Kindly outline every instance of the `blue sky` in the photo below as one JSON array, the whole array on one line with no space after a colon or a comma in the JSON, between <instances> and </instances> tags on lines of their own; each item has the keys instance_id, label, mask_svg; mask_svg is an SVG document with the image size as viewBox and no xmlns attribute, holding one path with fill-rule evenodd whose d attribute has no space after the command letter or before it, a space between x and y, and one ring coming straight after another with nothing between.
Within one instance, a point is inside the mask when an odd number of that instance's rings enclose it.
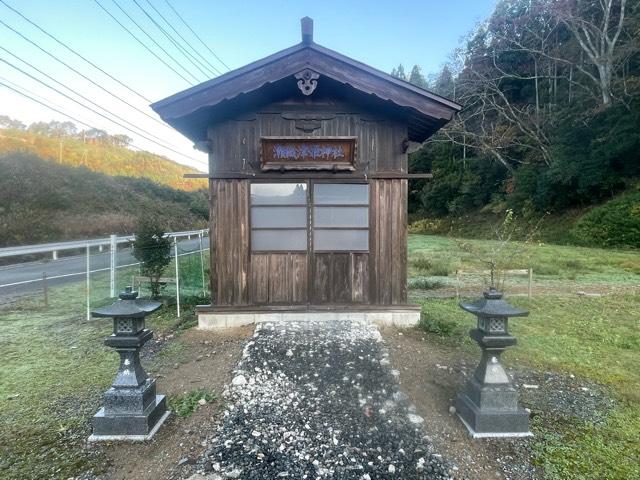
<instances>
[{"instance_id":1,"label":"blue sky","mask_svg":"<svg viewBox=\"0 0 640 480\"><path fill-rule=\"evenodd\" d=\"M268 55L300 41L299 19L307 14L314 19L316 42L387 72L401 62L408 68L417 63L427 73L436 71L465 34L491 13L497 0L388 0L261 1L168 0L217 55L232 69ZM190 86L137 43L92 0L3 0L104 69L154 102ZM70 71L0 24L0 45L34 65L79 93L160 137L184 155L175 154L121 128L44 87L0 61L0 80L29 91L93 126L115 133L125 133L133 138L136 145L202 169L205 157L192 149L189 141L116 100ZM79 60L0 3L0 19L63 60L149 114L154 115L145 102ZM66 119L0 86L0 113L29 123L36 120ZM222 71L227 71L191 34L170 9L165 0L136 0L162 24L161 20L148 4L153 4L198 51ZM173 56L186 62L132 0L115 0ZM163 57L162 53L124 15L111 0L97 0ZM41 76L0 49L0 58L7 60L40 78ZM207 78L188 63L183 63L200 80Z\"/></svg>"}]
</instances>

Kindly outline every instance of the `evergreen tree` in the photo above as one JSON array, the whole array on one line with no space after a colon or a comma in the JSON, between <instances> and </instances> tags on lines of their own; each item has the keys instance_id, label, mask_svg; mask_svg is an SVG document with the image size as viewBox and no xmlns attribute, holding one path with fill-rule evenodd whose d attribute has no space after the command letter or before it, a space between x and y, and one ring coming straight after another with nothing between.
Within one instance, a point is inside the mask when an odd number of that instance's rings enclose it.
<instances>
[{"instance_id":1,"label":"evergreen tree","mask_svg":"<svg viewBox=\"0 0 640 480\"><path fill-rule=\"evenodd\" d=\"M161 286L160 279L164 271L171 261L171 239L165 235L164 229L160 225L157 220L149 217L145 217L140 220L135 236L135 240L133 243L133 252L134 256L140 263L141 274L149 278L151 290L151 297L157 299L160 295Z\"/></svg>"},{"instance_id":2,"label":"evergreen tree","mask_svg":"<svg viewBox=\"0 0 640 480\"><path fill-rule=\"evenodd\" d=\"M422 72L422 68L418 65L414 65L410 73L408 80L411 83L422 88L427 88L428 84L426 79Z\"/></svg>"},{"instance_id":3,"label":"evergreen tree","mask_svg":"<svg viewBox=\"0 0 640 480\"><path fill-rule=\"evenodd\" d=\"M489 210L509 207L518 210L557 211L600 202L640 180L640 164L637 153L640 149L640 47L640 8L624 0L601 2L573 2L561 0L500 0L490 18L475 29L431 82L434 91L463 105L463 110L419 151L410 158L410 166L416 171L432 171L437 179L410 193L411 206L431 215L456 215L488 206ZM587 34L607 48L601 52L589 52L590 46L581 44ZM409 81L420 85L424 77L416 65L409 74Z\"/></svg>"},{"instance_id":4,"label":"evergreen tree","mask_svg":"<svg viewBox=\"0 0 640 480\"><path fill-rule=\"evenodd\" d=\"M407 80L406 74L403 65L400 63L398 66L391 71L391 75L402 80Z\"/></svg>"},{"instance_id":5,"label":"evergreen tree","mask_svg":"<svg viewBox=\"0 0 640 480\"><path fill-rule=\"evenodd\" d=\"M13 119L8 116L4 115L0 115L0 128L12 129L25 130L27 126L19 120Z\"/></svg>"}]
</instances>

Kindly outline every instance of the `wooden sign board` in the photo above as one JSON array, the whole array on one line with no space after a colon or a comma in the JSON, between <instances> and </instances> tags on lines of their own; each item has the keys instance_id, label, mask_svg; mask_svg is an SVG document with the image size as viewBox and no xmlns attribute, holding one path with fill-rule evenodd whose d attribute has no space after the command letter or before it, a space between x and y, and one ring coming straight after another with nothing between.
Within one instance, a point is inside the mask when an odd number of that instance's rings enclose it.
<instances>
[{"instance_id":1,"label":"wooden sign board","mask_svg":"<svg viewBox=\"0 0 640 480\"><path fill-rule=\"evenodd\" d=\"M261 137L261 170L316 170L351 171L355 170L356 144L356 137Z\"/></svg>"}]
</instances>

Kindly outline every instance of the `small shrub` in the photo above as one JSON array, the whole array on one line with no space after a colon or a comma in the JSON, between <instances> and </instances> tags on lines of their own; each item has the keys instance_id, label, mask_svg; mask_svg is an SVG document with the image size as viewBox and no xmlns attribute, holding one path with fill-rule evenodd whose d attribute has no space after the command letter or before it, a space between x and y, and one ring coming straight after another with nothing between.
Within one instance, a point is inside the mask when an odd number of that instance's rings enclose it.
<instances>
[{"instance_id":1,"label":"small shrub","mask_svg":"<svg viewBox=\"0 0 640 480\"><path fill-rule=\"evenodd\" d=\"M171 251L172 241L165 233L163 227L159 224L157 220L150 217L144 217L140 219L133 244L133 252L134 256L140 263L140 268L142 275L149 278L151 290L151 297L155 299L159 298L161 288L160 279L165 269L170 263L172 259Z\"/></svg>"},{"instance_id":2,"label":"small shrub","mask_svg":"<svg viewBox=\"0 0 640 480\"><path fill-rule=\"evenodd\" d=\"M640 274L640 259L638 260L626 260L619 263L619 266L625 270L635 274Z\"/></svg>"},{"instance_id":3,"label":"small shrub","mask_svg":"<svg viewBox=\"0 0 640 480\"><path fill-rule=\"evenodd\" d=\"M450 320L444 319L429 313L422 312L419 327L426 331L444 337L451 337L457 335L459 332L459 328L457 324Z\"/></svg>"},{"instance_id":4,"label":"small shrub","mask_svg":"<svg viewBox=\"0 0 640 480\"><path fill-rule=\"evenodd\" d=\"M428 270L430 269L432 265L431 261L428 257L420 255L415 257L411 259L411 264L415 269L420 270Z\"/></svg>"},{"instance_id":5,"label":"small shrub","mask_svg":"<svg viewBox=\"0 0 640 480\"><path fill-rule=\"evenodd\" d=\"M418 272L425 276L448 276L451 269L451 265L449 261L444 259L433 259L423 255L418 255L411 259L411 266Z\"/></svg>"},{"instance_id":6,"label":"small shrub","mask_svg":"<svg viewBox=\"0 0 640 480\"><path fill-rule=\"evenodd\" d=\"M623 195L592 209L581 218L570 231L571 238L577 245L601 247L629 247L640 248L640 191L635 191Z\"/></svg>"},{"instance_id":7,"label":"small shrub","mask_svg":"<svg viewBox=\"0 0 640 480\"><path fill-rule=\"evenodd\" d=\"M447 232L448 226L445 219L441 218L421 218L423 219L416 220L410 223L408 227L408 232L414 234L442 234Z\"/></svg>"},{"instance_id":8,"label":"small shrub","mask_svg":"<svg viewBox=\"0 0 640 480\"><path fill-rule=\"evenodd\" d=\"M447 285L441 281L429 278L421 277L414 278L410 278L408 281L408 288L414 290L433 290L437 289L442 288Z\"/></svg>"},{"instance_id":9,"label":"small shrub","mask_svg":"<svg viewBox=\"0 0 640 480\"><path fill-rule=\"evenodd\" d=\"M560 269L559 265L542 263L540 264L533 264L531 268L533 269L534 275L543 275L556 276L560 275Z\"/></svg>"},{"instance_id":10,"label":"small shrub","mask_svg":"<svg viewBox=\"0 0 640 480\"><path fill-rule=\"evenodd\" d=\"M578 260L572 259L574 260L563 260L559 263L565 268L571 270L582 270L584 267L582 263Z\"/></svg>"},{"instance_id":11,"label":"small shrub","mask_svg":"<svg viewBox=\"0 0 640 480\"><path fill-rule=\"evenodd\" d=\"M189 416L199 407L199 401L203 399L208 403L213 402L216 398L215 394L205 389L198 389L180 395L170 396L168 401L169 409L179 416L184 418Z\"/></svg>"}]
</instances>

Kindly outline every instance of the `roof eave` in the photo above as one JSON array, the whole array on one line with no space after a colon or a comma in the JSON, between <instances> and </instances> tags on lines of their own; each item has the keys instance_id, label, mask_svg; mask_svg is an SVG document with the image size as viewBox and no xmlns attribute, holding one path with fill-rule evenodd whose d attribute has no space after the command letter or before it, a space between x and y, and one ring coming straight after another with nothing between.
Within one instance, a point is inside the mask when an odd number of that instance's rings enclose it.
<instances>
[{"instance_id":1,"label":"roof eave","mask_svg":"<svg viewBox=\"0 0 640 480\"><path fill-rule=\"evenodd\" d=\"M304 50L308 45L300 43L290 47L236 69L230 71L211 79L191 87L158 101L151 104L150 107L159 114L162 109L185 98L217 86L245 74L279 60L299 51Z\"/></svg>"},{"instance_id":2,"label":"roof eave","mask_svg":"<svg viewBox=\"0 0 640 480\"><path fill-rule=\"evenodd\" d=\"M456 112L461 110L461 105L434 93L388 74L365 64L315 43L300 43L293 46L251 63L243 67L226 73L220 76L197 85L152 104L151 108L155 111L164 119L178 118L192 113L199 108L214 107L217 103L206 105L204 104L182 115L165 115L167 108L176 103L186 100L232 80L283 59L304 50L313 51L349 65L401 88L412 92L452 110L452 115ZM268 80L256 88L270 82ZM397 104L401 106L407 105Z\"/></svg>"}]
</instances>

